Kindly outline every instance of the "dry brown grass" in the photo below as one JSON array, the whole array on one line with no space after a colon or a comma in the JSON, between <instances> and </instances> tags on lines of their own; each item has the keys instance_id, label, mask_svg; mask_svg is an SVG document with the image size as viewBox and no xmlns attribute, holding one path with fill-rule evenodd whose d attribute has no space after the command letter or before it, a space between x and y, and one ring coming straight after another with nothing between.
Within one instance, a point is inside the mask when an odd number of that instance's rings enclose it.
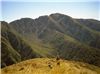
<instances>
[{"instance_id":1,"label":"dry brown grass","mask_svg":"<svg viewBox=\"0 0 100 74\"><path fill-rule=\"evenodd\" d=\"M9 66L5 68L1 69L1 74L100 74L100 68L95 66L90 65L78 62L76 62L61 60L57 61L56 59L40 58L36 58L38 59L33 59L26 61L16 64L15 64L11 66ZM56 64L59 62L61 64ZM82 66L84 65L85 67ZM48 66L49 65L51 66ZM51 67L53 68L50 68Z\"/></svg>"}]
</instances>

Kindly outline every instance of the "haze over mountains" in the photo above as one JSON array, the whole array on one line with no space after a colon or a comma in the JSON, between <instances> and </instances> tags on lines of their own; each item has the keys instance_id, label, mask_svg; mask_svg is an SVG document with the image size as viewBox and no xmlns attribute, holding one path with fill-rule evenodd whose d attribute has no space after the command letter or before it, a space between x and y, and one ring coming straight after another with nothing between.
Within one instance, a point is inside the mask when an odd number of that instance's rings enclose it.
<instances>
[{"instance_id":1,"label":"haze over mountains","mask_svg":"<svg viewBox=\"0 0 100 74\"><path fill-rule=\"evenodd\" d=\"M48 16L47 15L43 16L38 17L40 18L34 19L28 18L24 18L7 23L6 21L2 21L1 24L1 60L2 58L1 63L2 67L3 67L29 59L34 58L43 57L47 57L52 58L57 56L58 54L60 57L60 58L68 60L72 60L84 62L95 65L100 67L100 21L92 19L75 19L69 16L63 14L57 13L55 13Z\"/></svg>"}]
</instances>

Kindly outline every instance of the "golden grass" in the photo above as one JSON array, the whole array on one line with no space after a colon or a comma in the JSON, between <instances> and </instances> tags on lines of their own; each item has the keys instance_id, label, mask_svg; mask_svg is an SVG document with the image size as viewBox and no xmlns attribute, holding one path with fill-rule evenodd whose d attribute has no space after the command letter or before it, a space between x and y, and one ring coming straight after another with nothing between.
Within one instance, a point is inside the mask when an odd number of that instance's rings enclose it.
<instances>
[{"instance_id":1,"label":"golden grass","mask_svg":"<svg viewBox=\"0 0 100 74\"><path fill-rule=\"evenodd\" d=\"M78 62L63 60L58 60L58 61L55 59L41 58L36 58L38 59L33 59L29 60L16 64L6 67L2 69L1 70L1 74L100 74L100 68L92 65L82 63ZM59 64L56 63L60 62L59 63Z\"/></svg>"}]
</instances>

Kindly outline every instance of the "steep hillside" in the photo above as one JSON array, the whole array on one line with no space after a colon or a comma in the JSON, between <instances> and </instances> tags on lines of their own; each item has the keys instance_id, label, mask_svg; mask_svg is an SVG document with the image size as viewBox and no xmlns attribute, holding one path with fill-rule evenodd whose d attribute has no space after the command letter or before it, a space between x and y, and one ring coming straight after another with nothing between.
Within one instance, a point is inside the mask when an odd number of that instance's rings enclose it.
<instances>
[{"instance_id":1,"label":"steep hillside","mask_svg":"<svg viewBox=\"0 0 100 74\"><path fill-rule=\"evenodd\" d=\"M83 43L88 44L88 45L96 48L100 48L99 43L100 45L100 33L98 32L96 32L90 28L84 25L72 18L63 14L55 13L56 14L52 14L49 16L41 16L38 18L37 19L23 18L22 19L11 22L10 25L14 28L20 33L23 35L24 34L25 36L25 33L27 37L28 36L32 35L32 33L36 34L37 37L40 38L45 35L44 34L44 33L50 31L50 32L55 31L62 32L60 33L66 34L74 38ZM97 28L99 25L99 24L98 21L99 22L98 20L96 24L95 22L96 25L98 25ZM94 24L94 21L93 23Z\"/></svg>"},{"instance_id":2,"label":"steep hillside","mask_svg":"<svg viewBox=\"0 0 100 74\"><path fill-rule=\"evenodd\" d=\"M57 55L61 56L59 57L65 59L70 60L74 60L84 62L98 66L100 66L100 33L96 27L99 27L100 23L98 20L96 23L96 20L90 25L89 26L84 23L83 23L80 21L72 18L72 17L62 14L57 13L47 16L40 16L39 18L35 19L28 18L24 18L17 20L13 21L10 23L2 22L1 25L1 33L2 39L1 38L2 50L1 58L2 56L2 67L19 62L25 60L33 58L42 57L56 57ZM93 27L92 29L92 25L95 24L96 24L95 29ZM10 61L12 62L8 63L8 59L12 60Z\"/></svg>"},{"instance_id":3,"label":"steep hillside","mask_svg":"<svg viewBox=\"0 0 100 74\"><path fill-rule=\"evenodd\" d=\"M36 58L38 59L33 59L29 60L16 64L6 67L1 70L2 74L100 74L100 68L95 66L84 63L72 61L62 60L51 59L45 58L39 59L41 58Z\"/></svg>"},{"instance_id":4,"label":"steep hillside","mask_svg":"<svg viewBox=\"0 0 100 74\"><path fill-rule=\"evenodd\" d=\"M85 26L72 18L68 16L61 14L55 13L57 14L52 14L50 15L53 20L53 21L57 22L59 26L61 26L64 33L65 34L67 34L72 37L83 43L88 44L88 45L96 48L100 48L99 46L100 42L99 44L100 40L100 33L95 32L91 29Z\"/></svg>"},{"instance_id":5,"label":"steep hillside","mask_svg":"<svg viewBox=\"0 0 100 74\"><path fill-rule=\"evenodd\" d=\"M77 21L86 26L92 29L100 32L100 21L99 21L92 19L76 19Z\"/></svg>"},{"instance_id":6,"label":"steep hillside","mask_svg":"<svg viewBox=\"0 0 100 74\"><path fill-rule=\"evenodd\" d=\"M1 49L2 49L1 52L1 59L2 57L1 63L1 67L4 67L12 64L17 63L24 60L38 57L44 57L49 56L50 50L48 46L48 48L37 42L38 43L34 42L33 45L26 40L25 39L25 38L20 36L16 31L10 28L6 22L2 22L2 26L1 35L2 36L1 41L1 46L2 44ZM45 52L41 53L42 50L41 49L45 50L43 51Z\"/></svg>"}]
</instances>

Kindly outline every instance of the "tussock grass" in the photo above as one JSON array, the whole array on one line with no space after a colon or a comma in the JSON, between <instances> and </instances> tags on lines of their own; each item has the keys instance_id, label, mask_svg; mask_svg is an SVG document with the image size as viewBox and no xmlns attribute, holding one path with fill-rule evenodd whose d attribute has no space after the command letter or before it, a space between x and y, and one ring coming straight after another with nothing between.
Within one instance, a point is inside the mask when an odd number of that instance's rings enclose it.
<instances>
[{"instance_id":1,"label":"tussock grass","mask_svg":"<svg viewBox=\"0 0 100 74\"><path fill-rule=\"evenodd\" d=\"M79 62L71 61L63 60L59 59L61 60L57 60L54 58L51 59L47 58L35 58L37 59L33 59L21 62L20 63L9 66L2 69L1 68L1 73L4 74L100 74L100 68L95 66ZM60 62L59 63L59 64L56 63Z\"/></svg>"}]
</instances>

